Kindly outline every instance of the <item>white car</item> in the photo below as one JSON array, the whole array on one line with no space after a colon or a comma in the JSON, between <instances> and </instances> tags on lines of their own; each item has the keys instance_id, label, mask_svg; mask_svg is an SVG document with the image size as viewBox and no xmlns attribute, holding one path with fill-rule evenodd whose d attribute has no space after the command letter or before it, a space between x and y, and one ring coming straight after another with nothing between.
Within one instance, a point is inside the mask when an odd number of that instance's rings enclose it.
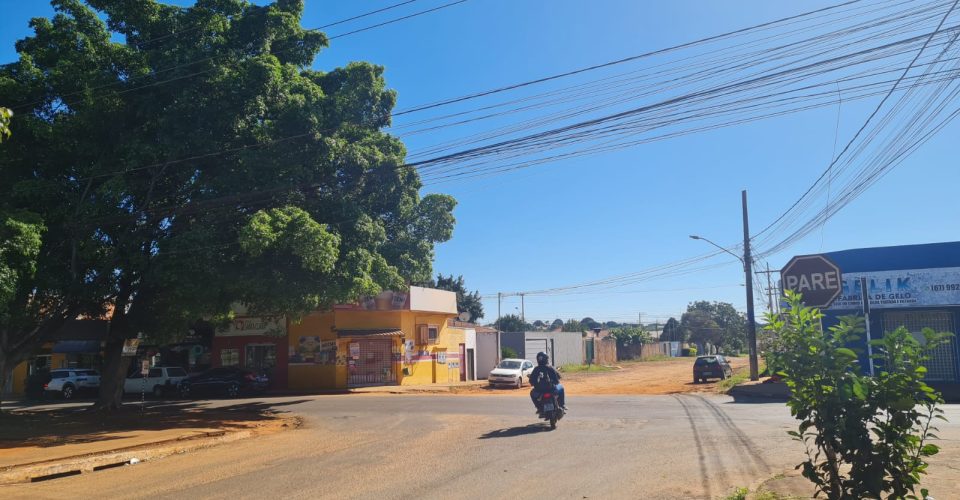
<instances>
[{"instance_id":1,"label":"white car","mask_svg":"<svg viewBox=\"0 0 960 500\"><path fill-rule=\"evenodd\" d=\"M523 386L525 380L533 370L534 365L531 361L523 359L503 359L495 369L491 371L488 378L489 384L493 386L502 385L509 385L519 388Z\"/></svg>"},{"instance_id":2,"label":"white car","mask_svg":"<svg viewBox=\"0 0 960 500\"><path fill-rule=\"evenodd\" d=\"M166 393L175 393L181 381L187 378L187 372L181 367L154 367L149 369L148 375L145 377L138 371L126 379L124 383L124 393L141 393L141 391L151 393L157 397L161 397Z\"/></svg>"},{"instance_id":3,"label":"white car","mask_svg":"<svg viewBox=\"0 0 960 500\"><path fill-rule=\"evenodd\" d=\"M73 399L79 392L95 392L99 389L100 383L100 375L96 370L84 369L55 369L50 371L50 380L44 387L45 391L60 393L64 399Z\"/></svg>"}]
</instances>

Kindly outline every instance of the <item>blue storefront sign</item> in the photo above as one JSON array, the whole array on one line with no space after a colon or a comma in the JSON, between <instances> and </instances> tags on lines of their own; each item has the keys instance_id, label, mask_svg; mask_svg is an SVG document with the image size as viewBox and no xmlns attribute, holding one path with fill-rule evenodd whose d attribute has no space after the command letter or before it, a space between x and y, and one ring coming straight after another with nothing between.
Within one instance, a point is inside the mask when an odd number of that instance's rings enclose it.
<instances>
[{"instance_id":1,"label":"blue storefront sign","mask_svg":"<svg viewBox=\"0 0 960 500\"><path fill-rule=\"evenodd\" d=\"M919 269L842 273L842 292L828 309L836 311L849 310L860 310L862 306L861 278L866 278L871 309L889 309L946 306L960 305L960 267L947 268Z\"/></svg>"}]
</instances>

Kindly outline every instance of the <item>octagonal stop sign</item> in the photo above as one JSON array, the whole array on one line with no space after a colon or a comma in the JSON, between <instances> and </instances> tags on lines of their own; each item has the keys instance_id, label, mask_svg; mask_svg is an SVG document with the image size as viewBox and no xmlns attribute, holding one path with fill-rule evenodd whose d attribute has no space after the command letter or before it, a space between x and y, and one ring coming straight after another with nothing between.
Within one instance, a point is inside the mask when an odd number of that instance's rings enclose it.
<instances>
[{"instance_id":1,"label":"octagonal stop sign","mask_svg":"<svg viewBox=\"0 0 960 500\"><path fill-rule=\"evenodd\" d=\"M802 294L803 302L810 307L826 308L840 295L842 288L841 269L824 255L795 256L781 271L782 286L785 290L789 289Z\"/></svg>"}]
</instances>

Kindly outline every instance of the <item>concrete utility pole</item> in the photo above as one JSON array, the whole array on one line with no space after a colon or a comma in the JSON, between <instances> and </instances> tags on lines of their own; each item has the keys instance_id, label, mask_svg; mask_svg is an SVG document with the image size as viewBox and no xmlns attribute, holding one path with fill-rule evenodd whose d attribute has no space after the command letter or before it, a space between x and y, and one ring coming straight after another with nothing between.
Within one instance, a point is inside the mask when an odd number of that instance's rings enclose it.
<instances>
[{"instance_id":1,"label":"concrete utility pole","mask_svg":"<svg viewBox=\"0 0 960 500\"><path fill-rule=\"evenodd\" d=\"M524 330L526 325L525 320L525 316L524 297L524 293L519 293L521 300L521 321L523 326L524 324Z\"/></svg>"},{"instance_id":2,"label":"concrete utility pole","mask_svg":"<svg viewBox=\"0 0 960 500\"><path fill-rule=\"evenodd\" d=\"M753 283L752 260L750 242L747 197L747 191L743 189L742 194L743 228L744 242L744 254L743 258L745 278L747 307L748 337L750 376L751 380L755 381L759 379L759 374L757 353L756 327L754 306Z\"/></svg>"},{"instance_id":3,"label":"concrete utility pole","mask_svg":"<svg viewBox=\"0 0 960 500\"><path fill-rule=\"evenodd\" d=\"M497 296L498 300L498 317L496 327L497 349L496 358L498 361L498 365L502 355L500 325L501 327L501 303L502 293L498 292Z\"/></svg>"}]
</instances>

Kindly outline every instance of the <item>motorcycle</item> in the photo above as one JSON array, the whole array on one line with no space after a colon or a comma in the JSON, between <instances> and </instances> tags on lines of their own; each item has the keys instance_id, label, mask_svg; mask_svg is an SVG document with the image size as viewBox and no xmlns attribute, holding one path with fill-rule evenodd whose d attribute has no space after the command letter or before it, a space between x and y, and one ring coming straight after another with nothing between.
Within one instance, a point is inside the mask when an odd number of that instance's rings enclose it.
<instances>
[{"instance_id":1,"label":"motorcycle","mask_svg":"<svg viewBox=\"0 0 960 500\"><path fill-rule=\"evenodd\" d=\"M543 392L537 399L539 411L538 414L539 418L549 421L551 429L555 429L559 420L564 416L564 410L559 405L556 400L556 393L550 392Z\"/></svg>"}]
</instances>

